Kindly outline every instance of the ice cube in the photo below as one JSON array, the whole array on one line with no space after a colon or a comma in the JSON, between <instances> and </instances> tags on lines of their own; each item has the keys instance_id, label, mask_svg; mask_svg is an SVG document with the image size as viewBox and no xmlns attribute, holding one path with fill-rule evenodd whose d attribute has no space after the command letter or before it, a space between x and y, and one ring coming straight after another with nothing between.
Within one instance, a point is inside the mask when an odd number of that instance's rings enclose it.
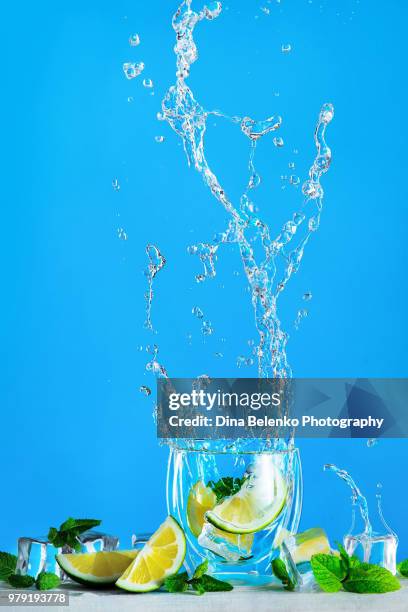
<instances>
[{"instance_id":1,"label":"ice cube","mask_svg":"<svg viewBox=\"0 0 408 612\"><path fill-rule=\"evenodd\" d=\"M279 555L284 563L291 580L297 589L308 590L313 590L315 586L315 582L310 562L312 555L319 553L324 553L329 554L331 551L329 542L326 534L322 528L313 528L301 533L293 534L284 529L281 530L274 542L275 547L279 546Z\"/></svg>"},{"instance_id":2,"label":"ice cube","mask_svg":"<svg viewBox=\"0 0 408 612\"><path fill-rule=\"evenodd\" d=\"M131 542L132 548L142 548L144 545L150 538L152 534L150 533L145 533L141 534L132 534L131 538Z\"/></svg>"},{"instance_id":3,"label":"ice cube","mask_svg":"<svg viewBox=\"0 0 408 612\"><path fill-rule=\"evenodd\" d=\"M61 579L65 579L66 575L60 568L56 561L55 556L60 553L70 553L74 552L70 547L56 548L53 544L49 542L47 536L41 536L37 537L21 537L18 541L18 548L17 573L22 574L28 574L35 577L43 571L57 574ZM104 550L109 551L115 550L119 544L118 537L90 530L78 535L78 539L81 545L81 553L90 553Z\"/></svg>"},{"instance_id":4,"label":"ice cube","mask_svg":"<svg viewBox=\"0 0 408 612\"><path fill-rule=\"evenodd\" d=\"M285 530L281 539L281 541L285 543L290 553L293 560L296 565L309 562L313 554L321 553L330 554L330 543L324 530L320 528L311 528L301 533L295 534L291 534ZM280 535L282 536L282 531Z\"/></svg>"},{"instance_id":5,"label":"ice cube","mask_svg":"<svg viewBox=\"0 0 408 612\"><path fill-rule=\"evenodd\" d=\"M215 527L209 523L204 523L202 531L198 538L198 543L203 547L222 557L229 562L234 563L244 558L250 558L254 535L252 534L234 534L225 532Z\"/></svg>"}]
</instances>

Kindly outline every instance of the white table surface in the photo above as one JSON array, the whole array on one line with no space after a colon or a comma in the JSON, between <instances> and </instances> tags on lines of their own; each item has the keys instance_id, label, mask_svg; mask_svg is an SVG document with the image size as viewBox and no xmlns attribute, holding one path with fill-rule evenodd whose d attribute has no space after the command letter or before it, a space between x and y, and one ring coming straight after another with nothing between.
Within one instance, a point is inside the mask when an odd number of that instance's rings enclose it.
<instances>
[{"instance_id":1,"label":"white table surface","mask_svg":"<svg viewBox=\"0 0 408 612\"><path fill-rule=\"evenodd\" d=\"M50 612L74 612L78 611L89 612L120 612L124 611L159 612L163 611L186 612L333 612L341 611L348 612L360 611L379 612L408 612L408 580L402 582L401 590L391 593L376 595L364 595L342 592L334 594L319 592L310 593L288 592L279 587L235 587L233 591L221 593L208 593L200 597L194 593L170 594L163 592L156 592L148 594L133 594L115 591L86 591L78 585L63 586L59 589L70 593L70 607L52 606L1 606L0 610L13 610L17 612L27 612L34 609L39 609ZM2 585L0 589L5 590L6 586Z\"/></svg>"}]
</instances>

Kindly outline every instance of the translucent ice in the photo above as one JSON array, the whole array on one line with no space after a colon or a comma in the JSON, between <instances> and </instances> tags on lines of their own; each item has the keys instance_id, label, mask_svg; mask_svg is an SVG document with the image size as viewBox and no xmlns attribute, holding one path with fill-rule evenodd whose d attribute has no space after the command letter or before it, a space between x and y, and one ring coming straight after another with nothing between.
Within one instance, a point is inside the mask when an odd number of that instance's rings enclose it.
<instances>
[{"instance_id":1,"label":"translucent ice","mask_svg":"<svg viewBox=\"0 0 408 612\"><path fill-rule=\"evenodd\" d=\"M73 552L70 547L57 548L49 542L47 536L41 536L37 537L21 537L18 541L18 550L17 573L22 574L29 574L35 577L41 572L52 572L64 579L66 576L61 570L55 559L55 555L62 552L67 553ZM119 541L117 537L89 530L77 536L81 545L81 553L87 553L96 552L104 550L109 551L115 550L119 546Z\"/></svg>"},{"instance_id":2,"label":"translucent ice","mask_svg":"<svg viewBox=\"0 0 408 612\"><path fill-rule=\"evenodd\" d=\"M205 523L201 533L198 538L199 545L209 550L222 557L233 564L243 558L247 558L251 556L251 551L253 540L253 534L230 534L218 529L209 523Z\"/></svg>"}]
</instances>

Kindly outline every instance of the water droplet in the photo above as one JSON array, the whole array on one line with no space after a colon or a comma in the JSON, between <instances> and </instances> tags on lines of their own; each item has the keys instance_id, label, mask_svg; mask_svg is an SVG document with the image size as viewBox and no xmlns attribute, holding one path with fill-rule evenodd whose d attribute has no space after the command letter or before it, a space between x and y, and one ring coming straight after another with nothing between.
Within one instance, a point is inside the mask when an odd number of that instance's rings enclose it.
<instances>
[{"instance_id":1,"label":"water droplet","mask_svg":"<svg viewBox=\"0 0 408 612\"><path fill-rule=\"evenodd\" d=\"M143 86L146 88L153 88L153 81L151 79L147 78L146 77L143 81Z\"/></svg>"},{"instance_id":2,"label":"water droplet","mask_svg":"<svg viewBox=\"0 0 408 612\"><path fill-rule=\"evenodd\" d=\"M237 357L237 363L236 361L237 367L241 368L245 363L246 359L245 356L241 355Z\"/></svg>"},{"instance_id":3,"label":"water droplet","mask_svg":"<svg viewBox=\"0 0 408 612\"><path fill-rule=\"evenodd\" d=\"M163 113L159 112L157 112L156 116L157 120L162 121L166 120L165 119L165 117Z\"/></svg>"},{"instance_id":4,"label":"water droplet","mask_svg":"<svg viewBox=\"0 0 408 612\"><path fill-rule=\"evenodd\" d=\"M136 77L143 71L145 66L143 62L136 63L132 62L125 62L123 65L123 70L125 75L128 80L131 80Z\"/></svg>"},{"instance_id":5,"label":"water droplet","mask_svg":"<svg viewBox=\"0 0 408 612\"><path fill-rule=\"evenodd\" d=\"M372 438L371 439L367 439L367 447L369 447L369 448L377 445L378 443L378 439Z\"/></svg>"},{"instance_id":6,"label":"water droplet","mask_svg":"<svg viewBox=\"0 0 408 612\"><path fill-rule=\"evenodd\" d=\"M119 182L117 178L114 178L112 181L112 186L115 191L119 191L120 190L120 186Z\"/></svg>"},{"instance_id":7,"label":"water droplet","mask_svg":"<svg viewBox=\"0 0 408 612\"><path fill-rule=\"evenodd\" d=\"M279 148L284 146L284 142L282 137L274 137L273 140L273 144L277 147Z\"/></svg>"},{"instance_id":8,"label":"water droplet","mask_svg":"<svg viewBox=\"0 0 408 612\"><path fill-rule=\"evenodd\" d=\"M286 53L284 54L290 53L292 49L291 44L287 43L286 44L282 44L281 49L282 53Z\"/></svg>"},{"instance_id":9,"label":"water droplet","mask_svg":"<svg viewBox=\"0 0 408 612\"><path fill-rule=\"evenodd\" d=\"M143 345L139 345L138 349L141 353L142 352L144 348Z\"/></svg>"},{"instance_id":10,"label":"water droplet","mask_svg":"<svg viewBox=\"0 0 408 612\"><path fill-rule=\"evenodd\" d=\"M298 185L300 182L300 178L296 175L290 175L289 180L290 184L294 185Z\"/></svg>"},{"instance_id":11,"label":"water droplet","mask_svg":"<svg viewBox=\"0 0 408 612\"><path fill-rule=\"evenodd\" d=\"M138 34L136 33L134 34L132 34L129 38L129 42L130 46L134 47L139 45L140 43L140 38Z\"/></svg>"},{"instance_id":12,"label":"water droplet","mask_svg":"<svg viewBox=\"0 0 408 612\"><path fill-rule=\"evenodd\" d=\"M310 301L312 298L312 292L310 291L308 291L303 294L303 300L308 301Z\"/></svg>"},{"instance_id":13,"label":"water droplet","mask_svg":"<svg viewBox=\"0 0 408 612\"><path fill-rule=\"evenodd\" d=\"M214 356L217 358L221 358L223 357L223 353L219 352L215 352L217 353L214 353Z\"/></svg>"},{"instance_id":14,"label":"water droplet","mask_svg":"<svg viewBox=\"0 0 408 612\"><path fill-rule=\"evenodd\" d=\"M199 283L203 282L205 279L205 275L200 273L201 274L197 274L195 277L196 282Z\"/></svg>"},{"instance_id":15,"label":"water droplet","mask_svg":"<svg viewBox=\"0 0 408 612\"><path fill-rule=\"evenodd\" d=\"M142 393L146 396L150 396L151 394L151 389L148 387L144 385L142 385L139 390L140 390L141 394Z\"/></svg>"},{"instance_id":16,"label":"water droplet","mask_svg":"<svg viewBox=\"0 0 408 612\"><path fill-rule=\"evenodd\" d=\"M134 97L132 96L128 96L127 101L129 102L127 103L132 103L134 101Z\"/></svg>"},{"instance_id":17,"label":"water droplet","mask_svg":"<svg viewBox=\"0 0 408 612\"><path fill-rule=\"evenodd\" d=\"M207 336L213 334L214 330L210 321L206 320L204 320L202 324L202 331L203 335Z\"/></svg>"},{"instance_id":18,"label":"water droplet","mask_svg":"<svg viewBox=\"0 0 408 612\"><path fill-rule=\"evenodd\" d=\"M270 9L268 7L263 6L260 10L265 14L268 15L270 14Z\"/></svg>"},{"instance_id":19,"label":"water droplet","mask_svg":"<svg viewBox=\"0 0 408 612\"><path fill-rule=\"evenodd\" d=\"M290 162L289 161L288 166L290 169L294 169L295 168L295 164L294 162Z\"/></svg>"},{"instance_id":20,"label":"water droplet","mask_svg":"<svg viewBox=\"0 0 408 612\"><path fill-rule=\"evenodd\" d=\"M302 320L308 316L308 310L306 309L300 309L297 314L297 316L294 323L295 329L299 329L299 326Z\"/></svg>"},{"instance_id":21,"label":"water droplet","mask_svg":"<svg viewBox=\"0 0 408 612\"><path fill-rule=\"evenodd\" d=\"M161 143L164 142L165 138L164 136L158 135L160 136L155 136L155 140L157 143Z\"/></svg>"},{"instance_id":22,"label":"water droplet","mask_svg":"<svg viewBox=\"0 0 408 612\"><path fill-rule=\"evenodd\" d=\"M126 232L123 228L118 228L117 231L118 238L125 241L128 239L128 236Z\"/></svg>"},{"instance_id":23,"label":"water droplet","mask_svg":"<svg viewBox=\"0 0 408 612\"><path fill-rule=\"evenodd\" d=\"M192 310L192 314L198 318L201 319L204 317L204 314L202 310L198 306L194 306Z\"/></svg>"}]
</instances>

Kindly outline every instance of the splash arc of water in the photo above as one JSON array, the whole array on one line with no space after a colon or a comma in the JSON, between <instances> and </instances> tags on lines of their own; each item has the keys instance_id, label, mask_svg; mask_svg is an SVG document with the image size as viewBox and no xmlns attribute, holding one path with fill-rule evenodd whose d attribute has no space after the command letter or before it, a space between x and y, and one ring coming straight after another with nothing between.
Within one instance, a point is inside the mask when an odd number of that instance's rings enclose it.
<instances>
[{"instance_id":1,"label":"splash arc of water","mask_svg":"<svg viewBox=\"0 0 408 612\"><path fill-rule=\"evenodd\" d=\"M146 315L145 328L154 331L151 319L151 310L154 293L153 292L153 283L156 276L166 263L166 260L157 247L151 243L146 246L146 253L149 261L148 266L145 272L148 282L148 289L145 295L146 301Z\"/></svg>"},{"instance_id":2,"label":"splash arc of water","mask_svg":"<svg viewBox=\"0 0 408 612\"><path fill-rule=\"evenodd\" d=\"M331 152L325 141L325 131L334 114L333 105L325 104L321 109L315 132L315 142L317 154L309 171L309 178L303 186L304 204L301 211L294 214L291 220L287 221L275 239L271 239L269 227L258 216L249 194L259 185L261 179L256 171L254 162L257 143L264 136L279 129L283 119L279 116L257 121L249 117L228 117L219 111L206 111L196 99L186 83L192 64L199 58L194 38L194 30L197 24L205 19L212 20L221 13L221 4L215 1L198 12L191 9L192 0L186 0L179 6L172 23L176 36L175 50L177 66L176 83L170 87L162 102L163 116L182 140L188 163L198 171L212 194L222 205L230 217L228 227L216 236L211 243L199 243L191 252L197 253L204 266L204 273L195 277L199 282L215 276L215 262L217 251L222 243L234 243L238 245L244 269L251 292L259 343L257 352L259 377L287 377L292 375L286 356L286 344L289 336L282 328L278 313L278 298L293 273L297 272L310 236L319 226L323 195L320 178L328 170L331 159ZM250 139L249 177L246 189L240 199L240 206L235 206L228 196L209 165L205 156L204 139L209 115L216 115L240 125L242 133ZM288 251L289 245L305 220L306 230L296 247ZM263 248L263 258L257 262L251 242L258 237ZM284 269L281 278L277 278L280 261L284 261Z\"/></svg>"}]
</instances>

